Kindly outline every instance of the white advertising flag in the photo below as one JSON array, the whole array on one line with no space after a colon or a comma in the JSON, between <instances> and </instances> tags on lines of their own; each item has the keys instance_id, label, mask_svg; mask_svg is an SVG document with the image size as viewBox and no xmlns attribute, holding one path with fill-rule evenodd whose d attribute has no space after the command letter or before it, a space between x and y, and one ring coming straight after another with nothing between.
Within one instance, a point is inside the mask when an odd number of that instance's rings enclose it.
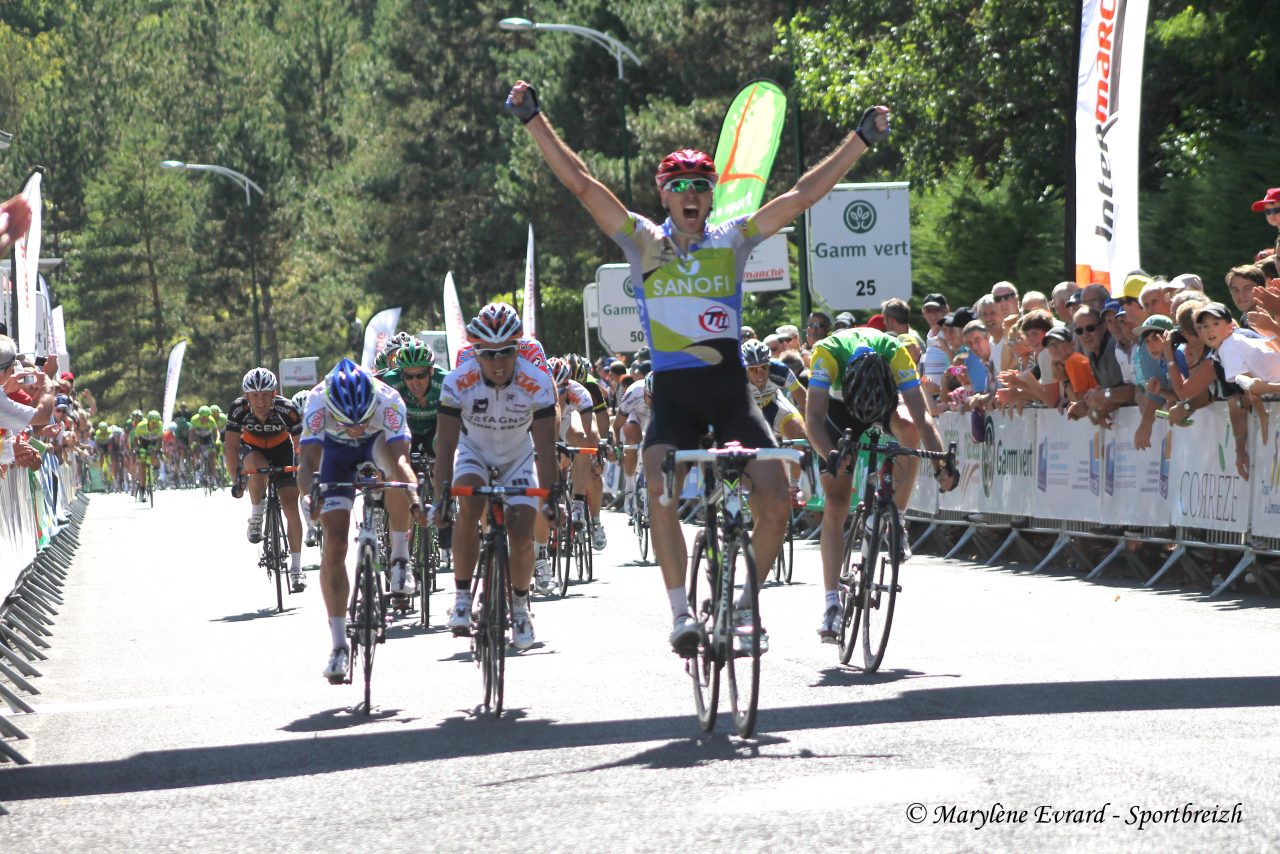
<instances>
[{"instance_id":1,"label":"white advertising flag","mask_svg":"<svg viewBox=\"0 0 1280 854\"><path fill-rule=\"evenodd\" d=\"M63 305L59 305L51 311L52 335L50 351L57 354L61 370L66 371L71 370L71 366L66 338Z\"/></svg>"},{"instance_id":2,"label":"white advertising flag","mask_svg":"<svg viewBox=\"0 0 1280 854\"><path fill-rule=\"evenodd\" d=\"M463 344L464 323L456 288L451 271L446 274L443 297L446 338L448 343L450 368L455 364L457 355Z\"/></svg>"},{"instance_id":3,"label":"white advertising flag","mask_svg":"<svg viewBox=\"0 0 1280 854\"><path fill-rule=\"evenodd\" d=\"M536 337L536 307L537 303L536 290L535 253L534 232L530 223L528 234L523 310L522 314L523 337L532 338Z\"/></svg>"},{"instance_id":4,"label":"white advertising flag","mask_svg":"<svg viewBox=\"0 0 1280 854\"><path fill-rule=\"evenodd\" d=\"M1080 284L1098 283L1118 290L1126 274L1140 267L1138 220L1138 153L1145 33L1149 0L1083 0L1075 125L1075 280Z\"/></svg>"},{"instance_id":5,"label":"white advertising flag","mask_svg":"<svg viewBox=\"0 0 1280 854\"><path fill-rule=\"evenodd\" d=\"M35 354L37 339L37 279L41 240L42 200L41 188L42 174L36 171L30 177L22 192L33 210L28 233L14 242L14 285L17 290L16 338L19 352Z\"/></svg>"},{"instance_id":6,"label":"white advertising flag","mask_svg":"<svg viewBox=\"0 0 1280 854\"><path fill-rule=\"evenodd\" d=\"M169 355L164 394L162 416L164 423L172 421L176 400L182 364L187 344L187 340L183 340L174 345Z\"/></svg>"},{"instance_id":7,"label":"white advertising flag","mask_svg":"<svg viewBox=\"0 0 1280 854\"><path fill-rule=\"evenodd\" d=\"M402 309L397 307L380 310L366 325L363 351L361 364L367 370L373 370L377 354L383 350L387 342L395 333Z\"/></svg>"}]
</instances>

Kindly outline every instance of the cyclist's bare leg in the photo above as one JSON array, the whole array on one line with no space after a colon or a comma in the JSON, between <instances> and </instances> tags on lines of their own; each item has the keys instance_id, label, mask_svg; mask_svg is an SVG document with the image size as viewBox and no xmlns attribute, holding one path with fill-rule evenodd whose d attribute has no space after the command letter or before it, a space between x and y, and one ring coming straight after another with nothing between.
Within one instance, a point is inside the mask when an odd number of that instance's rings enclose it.
<instances>
[{"instance_id":1,"label":"cyclist's bare leg","mask_svg":"<svg viewBox=\"0 0 1280 854\"><path fill-rule=\"evenodd\" d=\"M667 451L674 448L669 443L651 445L643 451L647 489L649 496L649 510L653 549L661 569L664 585L668 590L685 586L688 553L678 516L678 496L673 497L666 507L661 502L664 480L662 469ZM675 487L678 492L687 466L681 466L677 472Z\"/></svg>"},{"instance_id":2,"label":"cyclist's bare leg","mask_svg":"<svg viewBox=\"0 0 1280 854\"><path fill-rule=\"evenodd\" d=\"M820 548L822 560L824 591L837 591L844 547L843 528L849 512L852 488L852 475L847 473L834 477L824 472L821 482L824 494L824 504L821 523Z\"/></svg>"},{"instance_id":3,"label":"cyclist's bare leg","mask_svg":"<svg viewBox=\"0 0 1280 854\"><path fill-rule=\"evenodd\" d=\"M303 531L299 508L299 491L297 485L278 489L278 494L286 524L290 553L297 553L301 551L303 539Z\"/></svg>"},{"instance_id":4,"label":"cyclist's bare leg","mask_svg":"<svg viewBox=\"0 0 1280 854\"><path fill-rule=\"evenodd\" d=\"M351 511L333 509L322 513L320 519L324 537L320 574L321 588L328 617L342 617L346 615L350 586L346 565L347 543Z\"/></svg>"},{"instance_id":5,"label":"cyclist's bare leg","mask_svg":"<svg viewBox=\"0 0 1280 854\"><path fill-rule=\"evenodd\" d=\"M482 496L458 497L456 503L457 514L453 522L453 568L455 581L459 590L468 589L473 575L478 555L479 545L478 525L485 508L485 500ZM478 475L468 474L454 478L453 485L457 487L471 486L476 487L485 485L485 481Z\"/></svg>"},{"instance_id":6,"label":"cyclist's bare leg","mask_svg":"<svg viewBox=\"0 0 1280 854\"><path fill-rule=\"evenodd\" d=\"M534 556L533 543L533 529L535 516L540 515L534 507L523 505L514 505L507 508L505 512L505 519L508 537L510 577L512 588L528 591L532 580Z\"/></svg>"},{"instance_id":7,"label":"cyclist's bare leg","mask_svg":"<svg viewBox=\"0 0 1280 854\"><path fill-rule=\"evenodd\" d=\"M747 464L746 473L751 480L750 504L754 523L752 533L752 548L756 562L758 579L763 582L771 571L783 541L790 512L790 499L789 480L784 463L777 460L762 460L756 459Z\"/></svg>"},{"instance_id":8,"label":"cyclist's bare leg","mask_svg":"<svg viewBox=\"0 0 1280 854\"><path fill-rule=\"evenodd\" d=\"M256 474L249 476L247 490L253 506L261 505L265 500L267 482L266 475ZM248 470L267 467L268 463L264 456L256 450L245 455L241 462L242 470Z\"/></svg>"},{"instance_id":9,"label":"cyclist's bare leg","mask_svg":"<svg viewBox=\"0 0 1280 854\"><path fill-rule=\"evenodd\" d=\"M641 443L642 435L639 425L633 422L627 422L623 426L622 433L624 444L635 445ZM623 452L623 472L628 477L634 476L636 472L638 452L632 448Z\"/></svg>"}]
</instances>

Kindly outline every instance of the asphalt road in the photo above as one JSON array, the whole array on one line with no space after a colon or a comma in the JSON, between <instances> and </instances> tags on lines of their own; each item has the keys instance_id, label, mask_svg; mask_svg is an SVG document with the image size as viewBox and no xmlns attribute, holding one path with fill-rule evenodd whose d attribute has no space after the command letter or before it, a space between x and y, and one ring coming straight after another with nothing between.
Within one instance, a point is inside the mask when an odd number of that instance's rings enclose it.
<instances>
[{"instance_id":1,"label":"asphalt road","mask_svg":"<svg viewBox=\"0 0 1280 854\"><path fill-rule=\"evenodd\" d=\"M643 565L622 516L605 514L611 546L597 559L597 582L574 587L570 599L534 604L539 646L508 660L506 717L476 715L481 680L465 644L440 628L451 595L437 596L432 629L397 624L378 656L373 715L352 714L359 688L330 685L319 677L330 643L316 584L274 614L274 593L243 534L247 504L222 496L162 492L150 510L117 496L92 497L34 714L14 718L33 738L19 746L34 764L0 768L0 852L449 850L464 851L1129 851L1276 850L1280 836L1280 679L1275 675L1280 611L1268 599L1208 602L1186 591L1143 591L1121 580L1100 583L916 556L907 566L889 652L878 675L843 667L814 634L821 604L816 546L800 547L795 585L767 587L761 605L773 642L764 664L758 738L737 740L725 715L710 737L697 728L687 676L664 642L670 617L656 568ZM1220 808L1228 823L1188 823L1192 810Z\"/></svg>"}]
</instances>

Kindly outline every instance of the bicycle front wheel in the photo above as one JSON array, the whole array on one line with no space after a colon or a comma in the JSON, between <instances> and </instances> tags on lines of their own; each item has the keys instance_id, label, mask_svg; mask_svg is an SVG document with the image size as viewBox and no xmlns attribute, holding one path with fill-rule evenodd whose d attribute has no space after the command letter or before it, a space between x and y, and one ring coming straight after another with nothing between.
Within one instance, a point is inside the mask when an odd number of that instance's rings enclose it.
<instances>
[{"instance_id":1,"label":"bicycle front wheel","mask_svg":"<svg viewBox=\"0 0 1280 854\"><path fill-rule=\"evenodd\" d=\"M718 708L720 663L717 659L713 646L706 641L708 623L713 621L712 601L715 594L714 578L715 573L704 548L706 536L705 530L700 530L695 537L688 580L688 598L696 619L702 627L704 639L696 653L685 661L686 671L691 678L697 716L702 729L710 733L714 728ZM706 596L699 600L699 587L706 582ZM707 575L706 579L702 578L704 571Z\"/></svg>"},{"instance_id":2,"label":"bicycle front wheel","mask_svg":"<svg viewBox=\"0 0 1280 854\"><path fill-rule=\"evenodd\" d=\"M274 576L277 598L277 612L283 613L283 592L285 581L285 563L284 534L280 516L280 508L278 502L270 501L267 506L264 545L264 551L269 569Z\"/></svg>"},{"instance_id":3,"label":"bicycle front wheel","mask_svg":"<svg viewBox=\"0 0 1280 854\"><path fill-rule=\"evenodd\" d=\"M838 587L841 610L841 619L839 641L840 663L848 665L858 644L862 610L861 592L862 588L862 571L865 557L863 547L865 534L866 506L860 502L846 522L844 541L844 553Z\"/></svg>"},{"instance_id":4,"label":"bicycle front wheel","mask_svg":"<svg viewBox=\"0 0 1280 854\"><path fill-rule=\"evenodd\" d=\"M736 619L730 619L730 630L733 635L732 647L727 652L727 677L734 722L739 735L744 738L752 737L756 726L761 654L764 634L759 609L759 586L754 557L748 533L742 532L729 543L725 552L723 571L727 576L727 582L722 578L721 591L734 597L734 601L720 603L732 615L744 608L750 608L751 619L740 629Z\"/></svg>"},{"instance_id":5,"label":"bicycle front wheel","mask_svg":"<svg viewBox=\"0 0 1280 854\"><path fill-rule=\"evenodd\" d=\"M430 594L434 585L438 556L436 552L435 531L428 525L415 524L412 542L412 558L413 572L417 579L419 587L419 596L420 624L425 627L429 625L429 608Z\"/></svg>"},{"instance_id":6,"label":"bicycle front wheel","mask_svg":"<svg viewBox=\"0 0 1280 854\"><path fill-rule=\"evenodd\" d=\"M876 521L873 541L878 547L875 559L868 559L863 572L865 580L862 600L863 644L864 670L874 673L881 665L890 633L898 589L901 532L897 507L891 502L886 502L874 516Z\"/></svg>"},{"instance_id":7,"label":"bicycle front wheel","mask_svg":"<svg viewBox=\"0 0 1280 854\"><path fill-rule=\"evenodd\" d=\"M560 598L567 598L574 551L575 547L573 543L572 525L567 512L560 512L557 525L553 533L554 539L553 545L556 577L558 582Z\"/></svg>"},{"instance_id":8,"label":"bicycle front wheel","mask_svg":"<svg viewBox=\"0 0 1280 854\"><path fill-rule=\"evenodd\" d=\"M503 711L506 645L508 556L506 539L498 536L486 570L485 591L486 646L489 650L489 659L485 674L486 688L486 704L491 707L495 717L500 717Z\"/></svg>"},{"instance_id":9,"label":"bicycle front wheel","mask_svg":"<svg viewBox=\"0 0 1280 854\"><path fill-rule=\"evenodd\" d=\"M634 500L634 524L639 541L641 561L647 563L650 543L650 529L647 508L647 490L637 490Z\"/></svg>"},{"instance_id":10,"label":"bicycle front wheel","mask_svg":"<svg viewBox=\"0 0 1280 854\"><path fill-rule=\"evenodd\" d=\"M356 600L354 620L356 639L362 660L362 670L364 681L364 711L366 715L371 714L371 689L375 655L383 620L381 596L375 552L372 546L366 543L361 545L358 566L356 589Z\"/></svg>"}]
</instances>

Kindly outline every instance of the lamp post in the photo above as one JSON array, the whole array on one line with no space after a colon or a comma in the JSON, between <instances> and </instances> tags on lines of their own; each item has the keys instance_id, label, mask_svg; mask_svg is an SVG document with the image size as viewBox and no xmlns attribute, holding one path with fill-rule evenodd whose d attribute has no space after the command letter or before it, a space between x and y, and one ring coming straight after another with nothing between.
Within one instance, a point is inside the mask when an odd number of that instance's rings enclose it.
<instances>
[{"instance_id":1,"label":"lamp post","mask_svg":"<svg viewBox=\"0 0 1280 854\"><path fill-rule=\"evenodd\" d=\"M601 31L578 25L535 22L524 18L505 18L498 23L501 29L514 32L548 31L567 32L584 37L607 50L614 57L617 67L617 97L622 121L621 138L623 151L625 198L628 209L633 208L626 117L626 99L625 94L624 59L628 59L638 66L642 66L640 59L634 52L615 38Z\"/></svg>"},{"instance_id":2,"label":"lamp post","mask_svg":"<svg viewBox=\"0 0 1280 854\"><path fill-rule=\"evenodd\" d=\"M256 257L253 234L253 215L251 190L256 191L260 197L265 197L262 188L242 173L219 165L189 163L175 160L163 160L160 165L165 169L180 169L198 172L211 172L233 180L243 187L245 194L249 235L249 249L251 272L251 294L254 343L255 365L262 366L261 339L261 331L259 317L258 288L256 278Z\"/></svg>"}]
</instances>

